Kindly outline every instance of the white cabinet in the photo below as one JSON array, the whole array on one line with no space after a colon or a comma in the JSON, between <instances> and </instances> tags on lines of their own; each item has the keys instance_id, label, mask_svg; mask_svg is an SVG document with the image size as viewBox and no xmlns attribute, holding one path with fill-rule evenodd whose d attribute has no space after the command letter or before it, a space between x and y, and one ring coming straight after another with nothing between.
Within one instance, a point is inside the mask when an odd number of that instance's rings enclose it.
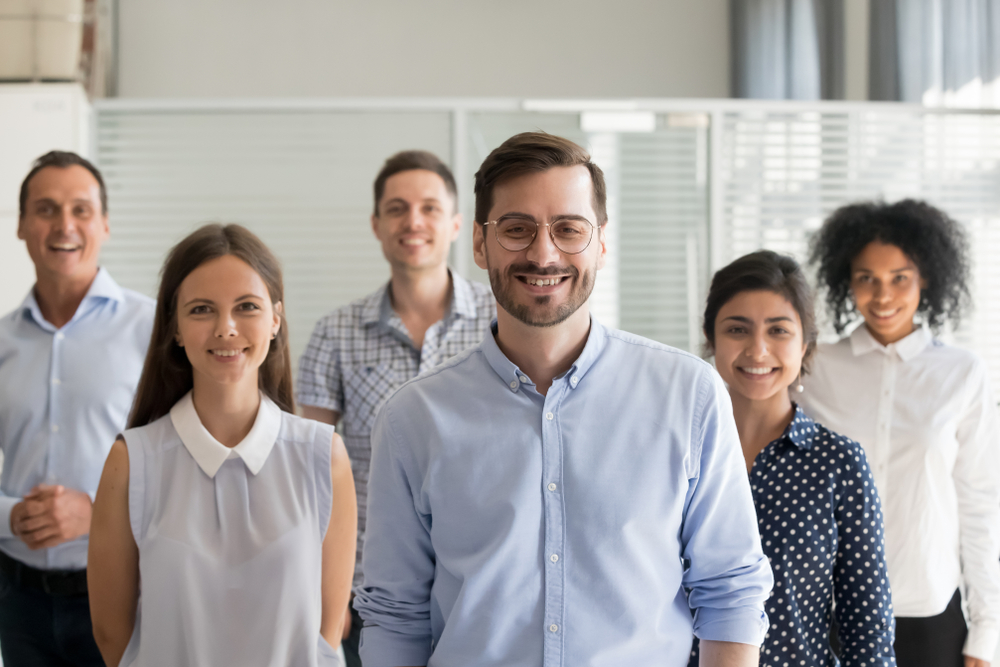
<instances>
[{"instance_id":1,"label":"white cabinet","mask_svg":"<svg viewBox=\"0 0 1000 667\"><path fill-rule=\"evenodd\" d=\"M80 84L44 84L0 84L0 315L7 313L19 304L34 282L34 270L23 243L16 238L20 184L36 158L51 150L71 150L87 157L90 147L91 107Z\"/></svg>"}]
</instances>

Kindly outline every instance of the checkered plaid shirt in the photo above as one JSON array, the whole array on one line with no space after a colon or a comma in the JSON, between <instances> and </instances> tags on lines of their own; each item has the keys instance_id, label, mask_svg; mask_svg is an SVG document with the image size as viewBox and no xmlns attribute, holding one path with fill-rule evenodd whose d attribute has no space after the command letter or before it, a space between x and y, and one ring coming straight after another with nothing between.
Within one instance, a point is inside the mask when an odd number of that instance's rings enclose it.
<instances>
[{"instance_id":1,"label":"checkered plaid shirt","mask_svg":"<svg viewBox=\"0 0 1000 667\"><path fill-rule=\"evenodd\" d=\"M301 405L328 409L341 414L339 431L345 442L352 466L358 502L358 541L354 584L360 583L360 571L366 521L367 488L370 460L370 432L377 410L388 396L405 382L472 346L480 343L495 317L495 301L490 288L479 283L469 282L451 271L453 290L451 306L447 315L428 329L421 350L415 347L403 323L391 307L388 283L373 293L333 312L317 323L306 350L300 359L296 398Z\"/></svg>"}]
</instances>

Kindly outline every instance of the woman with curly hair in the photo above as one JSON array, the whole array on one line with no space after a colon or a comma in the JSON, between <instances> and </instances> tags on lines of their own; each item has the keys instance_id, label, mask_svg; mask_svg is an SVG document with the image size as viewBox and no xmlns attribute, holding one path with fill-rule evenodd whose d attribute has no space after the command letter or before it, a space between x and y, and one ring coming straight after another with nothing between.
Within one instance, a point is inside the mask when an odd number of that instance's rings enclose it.
<instances>
[{"instance_id":1,"label":"woman with curly hair","mask_svg":"<svg viewBox=\"0 0 1000 667\"><path fill-rule=\"evenodd\" d=\"M810 416L859 442L866 451L884 507L886 554L897 625L895 647L899 666L988 667L1000 636L1000 455L997 413L985 364L975 354L940 342L934 335L945 323L956 326L969 303L968 244L961 226L943 212L921 201L905 200L894 204L862 203L841 207L825 222L814 241L811 260L818 265L818 278L838 333L860 323L837 343L819 346L811 375L804 377L801 404ZM962 611L960 589L965 591L969 620L968 628Z\"/></svg>"}]
</instances>

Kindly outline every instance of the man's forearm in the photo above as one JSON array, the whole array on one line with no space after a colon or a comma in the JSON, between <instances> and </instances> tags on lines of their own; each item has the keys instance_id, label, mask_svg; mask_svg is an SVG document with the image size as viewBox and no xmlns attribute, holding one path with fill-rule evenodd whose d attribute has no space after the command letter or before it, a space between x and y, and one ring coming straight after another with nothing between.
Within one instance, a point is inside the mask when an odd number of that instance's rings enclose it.
<instances>
[{"instance_id":1,"label":"man's forearm","mask_svg":"<svg viewBox=\"0 0 1000 667\"><path fill-rule=\"evenodd\" d=\"M757 667L759 660L759 647L751 645L733 642L702 640L700 644L700 667Z\"/></svg>"}]
</instances>

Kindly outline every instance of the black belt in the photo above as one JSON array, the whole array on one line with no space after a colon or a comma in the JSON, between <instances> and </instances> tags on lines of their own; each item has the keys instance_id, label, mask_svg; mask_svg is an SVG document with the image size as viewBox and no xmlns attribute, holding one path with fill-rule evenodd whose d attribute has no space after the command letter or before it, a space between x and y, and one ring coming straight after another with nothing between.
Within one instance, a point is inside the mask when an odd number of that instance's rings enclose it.
<instances>
[{"instance_id":1,"label":"black belt","mask_svg":"<svg viewBox=\"0 0 1000 667\"><path fill-rule=\"evenodd\" d=\"M41 590L50 595L64 597L88 594L86 570L42 570L34 568L12 558L0 551L0 570L12 579L14 583L29 588Z\"/></svg>"}]
</instances>

